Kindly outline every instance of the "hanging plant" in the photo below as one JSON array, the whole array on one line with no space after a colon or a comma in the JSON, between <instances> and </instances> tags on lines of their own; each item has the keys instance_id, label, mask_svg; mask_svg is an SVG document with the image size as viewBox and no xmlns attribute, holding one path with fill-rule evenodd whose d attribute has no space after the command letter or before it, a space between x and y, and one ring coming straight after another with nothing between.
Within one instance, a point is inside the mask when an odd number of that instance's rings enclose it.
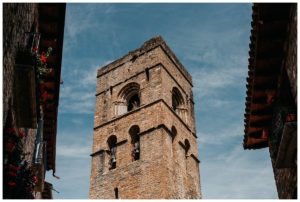
<instances>
[{"instance_id":1,"label":"hanging plant","mask_svg":"<svg viewBox=\"0 0 300 202\"><path fill-rule=\"evenodd\" d=\"M24 129L19 129L19 133L17 133L17 130L13 127L9 128L5 128L4 141L4 151L5 151L11 154L15 149L18 145L18 144L25 135Z\"/></svg>"},{"instance_id":2,"label":"hanging plant","mask_svg":"<svg viewBox=\"0 0 300 202\"><path fill-rule=\"evenodd\" d=\"M33 50L34 55L36 59L37 71L40 76L42 75L46 75L50 73L51 73L52 69L53 68L47 68L47 59L52 51L52 49L50 46L45 54L44 50L40 55L37 51L38 50L37 47L34 47Z\"/></svg>"},{"instance_id":3,"label":"hanging plant","mask_svg":"<svg viewBox=\"0 0 300 202\"><path fill-rule=\"evenodd\" d=\"M39 88L39 100L41 104L44 104L47 100L51 99L51 95L47 93L46 87L47 87L43 80L41 80L41 76L46 76L51 74L53 70L52 68L47 68L47 59L51 53L53 48L49 47L46 53L44 52L43 51L40 55L37 51L37 47L36 46L33 50L36 60L37 71L39 84L38 90Z\"/></svg>"},{"instance_id":4,"label":"hanging plant","mask_svg":"<svg viewBox=\"0 0 300 202\"><path fill-rule=\"evenodd\" d=\"M8 165L5 169L8 173L5 185L6 185L5 189L7 194L5 198L16 199L33 199L34 197L33 192L34 194L34 188L37 182L37 177L34 171L31 166L30 168L28 162L23 159L24 160L20 161L18 166L11 164Z\"/></svg>"}]
</instances>

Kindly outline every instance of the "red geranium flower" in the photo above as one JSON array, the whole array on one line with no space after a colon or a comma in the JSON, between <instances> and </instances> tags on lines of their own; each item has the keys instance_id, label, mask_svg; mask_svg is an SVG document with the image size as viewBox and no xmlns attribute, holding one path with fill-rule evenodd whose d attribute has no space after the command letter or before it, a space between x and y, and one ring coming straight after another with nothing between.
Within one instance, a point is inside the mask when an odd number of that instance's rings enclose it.
<instances>
[{"instance_id":1,"label":"red geranium flower","mask_svg":"<svg viewBox=\"0 0 300 202\"><path fill-rule=\"evenodd\" d=\"M33 180L35 184L39 181L38 180L37 176L35 176L34 175Z\"/></svg>"},{"instance_id":2,"label":"red geranium flower","mask_svg":"<svg viewBox=\"0 0 300 202\"><path fill-rule=\"evenodd\" d=\"M41 82L39 86L40 87L40 91L42 94L45 90L45 86L46 87L45 83Z\"/></svg>"},{"instance_id":3,"label":"red geranium flower","mask_svg":"<svg viewBox=\"0 0 300 202\"><path fill-rule=\"evenodd\" d=\"M42 52L41 57L41 61L44 63L46 63L47 57L46 57L44 52Z\"/></svg>"},{"instance_id":4,"label":"red geranium flower","mask_svg":"<svg viewBox=\"0 0 300 202\"><path fill-rule=\"evenodd\" d=\"M8 182L8 185L14 187L12 186L16 186L16 183L14 182L10 182L12 181Z\"/></svg>"},{"instance_id":5,"label":"red geranium flower","mask_svg":"<svg viewBox=\"0 0 300 202\"><path fill-rule=\"evenodd\" d=\"M42 96L42 99L45 103L48 97L48 93L45 91L44 91L41 96Z\"/></svg>"},{"instance_id":6,"label":"red geranium flower","mask_svg":"<svg viewBox=\"0 0 300 202\"><path fill-rule=\"evenodd\" d=\"M16 132L15 128L8 128L7 127L6 132L10 134L15 134Z\"/></svg>"},{"instance_id":7,"label":"red geranium flower","mask_svg":"<svg viewBox=\"0 0 300 202\"><path fill-rule=\"evenodd\" d=\"M24 129L19 129L19 137L22 139L25 135Z\"/></svg>"},{"instance_id":8,"label":"red geranium flower","mask_svg":"<svg viewBox=\"0 0 300 202\"><path fill-rule=\"evenodd\" d=\"M17 173L10 171L12 172L7 173L11 176L12 176L16 177L17 175Z\"/></svg>"},{"instance_id":9,"label":"red geranium flower","mask_svg":"<svg viewBox=\"0 0 300 202\"><path fill-rule=\"evenodd\" d=\"M21 167L19 166L15 166L11 164L9 164L9 169L12 170L17 171L21 169Z\"/></svg>"},{"instance_id":10,"label":"red geranium flower","mask_svg":"<svg viewBox=\"0 0 300 202\"><path fill-rule=\"evenodd\" d=\"M36 53L38 49L37 47L33 47L32 50L35 54Z\"/></svg>"}]
</instances>

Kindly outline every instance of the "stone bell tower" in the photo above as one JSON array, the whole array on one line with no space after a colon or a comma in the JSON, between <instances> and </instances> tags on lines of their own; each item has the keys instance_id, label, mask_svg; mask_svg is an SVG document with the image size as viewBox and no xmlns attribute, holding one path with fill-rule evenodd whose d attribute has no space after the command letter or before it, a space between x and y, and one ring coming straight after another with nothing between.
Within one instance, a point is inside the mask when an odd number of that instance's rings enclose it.
<instances>
[{"instance_id":1,"label":"stone bell tower","mask_svg":"<svg viewBox=\"0 0 300 202\"><path fill-rule=\"evenodd\" d=\"M94 133L93 140L89 198L112 199L118 198L127 199L201 199L199 164L198 152L195 129L194 106L192 91L192 78L160 36L147 40L141 48L134 50L123 57L99 69L97 73L96 104L94 123Z\"/></svg>"}]
</instances>

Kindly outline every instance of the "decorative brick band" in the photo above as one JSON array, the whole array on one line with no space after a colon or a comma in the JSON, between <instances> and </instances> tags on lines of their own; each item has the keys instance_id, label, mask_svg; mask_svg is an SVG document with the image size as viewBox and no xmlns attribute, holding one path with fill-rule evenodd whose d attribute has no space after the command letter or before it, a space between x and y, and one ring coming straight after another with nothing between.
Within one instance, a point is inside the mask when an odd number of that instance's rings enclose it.
<instances>
[{"instance_id":1,"label":"decorative brick band","mask_svg":"<svg viewBox=\"0 0 300 202\"><path fill-rule=\"evenodd\" d=\"M98 154L105 152L109 152L109 150L107 150L101 149L89 155L92 157ZM121 141L117 143L116 142L116 146L119 146L126 143L128 140L126 139Z\"/></svg>"},{"instance_id":2,"label":"decorative brick band","mask_svg":"<svg viewBox=\"0 0 300 202\"><path fill-rule=\"evenodd\" d=\"M152 127L144 131L139 133L140 136L146 135L146 134L156 130L159 129L164 129L168 134L169 135L172 137L172 133L169 129L165 124L161 124L155 127ZM99 154L104 152L108 152L108 150L101 149L89 155L92 157ZM117 143L117 146L119 146L128 142L128 140L126 139L124 140L123 140ZM193 154L189 155L198 163L200 163L200 160ZM182 146L185 150L185 145L180 141L178 142L180 146Z\"/></svg>"},{"instance_id":3,"label":"decorative brick band","mask_svg":"<svg viewBox=\"0 0 300 202\"><path fill-rule=\"evenodd\" d=\"M160 99L146 105L144 105L136 109L119 116L119 117L114 118L95 127L94 126L94 130L98 130L97 129L102 127L113 122L125 117L136 112L141 110L142 109L149 107L160 102L164 103L167 107L178 119L185 127L188 131L190 131L192 135L196 138L198 137L196 135L188 126L174 111L163 99Z\"/></svg>"},{"instance_id":4,"label":"decorative brick band","mask_svg":"<svg viewBox=\"0 0 300 202\"><path fill-rule=\"evenodd\" d=\"M95 96L98 96L108 91L117 86L123 84L121 83L126 83L127 81L132 79L133 78L138 76L139 75L144 73L146 71L142 70L144 71L141 71L130 77L104 90L100 92L95 94ZM162 67L168 74L178 86L187 97L188 94L187 93L181 86L178 82L173 76L162 63L158 63L148 68L148 70L152 69L159 66L163 66ZM190 99L193 103L194 105L194 102Z\"/></svg>"}]
</instances>

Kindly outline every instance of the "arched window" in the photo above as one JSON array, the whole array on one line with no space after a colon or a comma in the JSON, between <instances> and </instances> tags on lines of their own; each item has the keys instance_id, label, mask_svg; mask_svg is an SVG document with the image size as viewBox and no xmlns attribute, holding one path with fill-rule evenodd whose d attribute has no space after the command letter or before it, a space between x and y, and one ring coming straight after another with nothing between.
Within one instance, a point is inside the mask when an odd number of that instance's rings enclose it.
<instances>
[{"instance_id":1,"label":"arched window","mask_svg":"<svg viewBox=\"0 0 300 202\"><path fill-rule=\"evenodd\" d=\"M185 110L183 109L184 105L184 100L182 95L177 87L173 87L172 92L172 107L175 112L179 115L180 115L182 110Z\"/></svg>"},{"instance_id":2,"label":"arched window","mask_svg":"<svg viewBox=\"0 0 300 202\"><path fill-rule=\"evenodd\" d=\"M140 130L139 126L135 125L133 126L129 129L129 133L131 137L131 152L133 160L134 161L140 159L140 135L139 137Z\"/></svg>"},{"instance_id":3,"label":"arched window","mask_svg":"<svg viewBox=\"0 0 300 202\"><path fill-rule=\"evenodd\" d=\"M109 147L110 155L110 162L109 160L110 168L108 169L115 169L116 167L116 151L117 137L114 135L113 135L109 137L107 141L108 147Z\"/></svg>"},{"instance_id":4,"label":"arched window","mask_svg":"<svg viewBox=\"0 0 300 202\"><path fill-rule=\"evenodd\" d=\"M137 93L133 95L128 99L127 104L127 111L130 111L139 107L140 105L140 101L138 93Z\"/></svg>"},{"instance_id":5,"label":"arched window","mask_svg":"<svg viewBox=\"0 0 300 202\"><path fill-rule=\"evenodd\" d=\"M120 92L118 96L119 98L118 105L116 109L116 113L117 115L121 115L127 112L135 109L139 107L140 105L140 85L136 83L132 82L132 83L127 84Z\"/></svg>"},{"instance_id":6,"label":"arched window","mask_svg":"<svg viewBox=\"0 0 300 202\"><path fill-rule=\"evenodd\" d=\"M186 138L184 143L185 145L185 154L187 157L188 153L188 152L190 148L190 144L188 140Z\"/></svg>"},{"instance_id":7,"label":"arched window","mask_svg":"<svg viewBox=\"0 0 300 202\"><path fill-rule=\"evenodd\" d=\"M173 142L177 134L177 131L175 127L173 125L171 129L172 137L172 142Z\"/></svg>"}]
</instances>

